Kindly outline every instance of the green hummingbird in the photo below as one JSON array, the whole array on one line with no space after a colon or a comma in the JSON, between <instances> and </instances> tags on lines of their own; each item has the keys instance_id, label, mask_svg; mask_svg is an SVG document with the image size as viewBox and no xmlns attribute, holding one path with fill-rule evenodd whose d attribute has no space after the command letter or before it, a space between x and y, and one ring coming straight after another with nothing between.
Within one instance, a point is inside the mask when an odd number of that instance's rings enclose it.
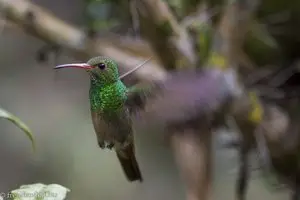
<instances>
[{"instance_id":1,"label":"green hummingbird","mask_svg":"<svg viewBox=\"0 0 300 200\"><path fill-rule=\"evenodd\" d=\"M140 87L132 87L127 88L121 80L121 79L136 70L148 61L148 60L121 76L119 76L118 66L116 62L108 58L107 58L101 56L92 58L85 63L79 63L59 65L55 67L55 69L66 68L78 68L85 69L88 73L90 77L90 84L89 95L91 114L93 124L96 134L99 147L103 149L106 148L110 149L114 148L120 163L126 176L129 181L134 181L138 180L141 182L143 178L140 171L135 155L132 121L130 113L130 106L126 102L128 99L128 95L133 94Z\"/></svg>"}]
</instances>

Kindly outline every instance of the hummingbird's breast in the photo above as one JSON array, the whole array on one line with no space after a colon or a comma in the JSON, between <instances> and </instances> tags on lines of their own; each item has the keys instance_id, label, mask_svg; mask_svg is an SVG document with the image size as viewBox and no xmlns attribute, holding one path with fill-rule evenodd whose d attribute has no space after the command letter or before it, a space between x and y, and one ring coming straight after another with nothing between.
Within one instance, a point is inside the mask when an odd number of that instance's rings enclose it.
<instances>
[{"instance_id":1,"label":"hummingbird's breast","mask_svg":"<svg viewBox=\"0 0 300 200\"><path fill-rule=\"evenodd\" d=\"M96 86L90 88L90 97L91 109L94 127L97 134L99 136L108 142L123 144L128 138L132 132L131 127L131 121L130 114L128 108L124 106L125 102L127 98L127 89L125 85L120 81L115 83L100 87L94 87Z\"/></svg>"},{"instance_id":2,"label":"hummingbird's breast","mask_svg":"<svg viewBox=\"0 0 300 200\"><path fill-rule=\"evenodd\" d=\"M118 81L118 82L100 87L91 86L90 91L90 99L91 109L94 111L99 111L105 113L116 113L120 111L120 110L124 105L127 98L126 93L127 88L126 87L121 81Z\"/></svg>"},{"instance_id":3,"label":"hummingbird's breast","mask_svg":"<svg viewBox=\"0 0 300 200\"><path fill-rule=\"evenodd\" d=\"M95 130L97 135L101 137L105 141L110 143L119 144L119 146L121 146L126 143L130 140L130 135L132 135L132 123L129 111L127 108L123 107L118 113L114 112L105 112L107 113L99 112L93 112L92 110L92 118Z\"/></svg>"}]
</instances>

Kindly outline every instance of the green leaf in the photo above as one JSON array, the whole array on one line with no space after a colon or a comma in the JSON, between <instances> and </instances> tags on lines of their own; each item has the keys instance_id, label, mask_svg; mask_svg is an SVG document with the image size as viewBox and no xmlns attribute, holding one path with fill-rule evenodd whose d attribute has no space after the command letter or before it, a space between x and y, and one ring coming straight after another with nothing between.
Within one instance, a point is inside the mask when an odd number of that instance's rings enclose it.
<instances>
[{"instance_id":1,"label":"green leaf","mask_svg":"<svg viewBox=\"0 0 300 200\"><path fill-rule=\"evenodd\" d=\"M256 39L260 41L270 48L278 48L278 44L277 42L271 35L268 31L266 25L262 24L261 24L255 20L253 20L253 22L252 26L250 30L250 32L253 36Z\"/></svg>"},{"instance_id":2,"label":"green leaf","mask_svg":"<svg viewBox=\"0 0 300 200\"><path fill-rule=\"evenodd\" d=\"M31 131L27 125L18 118L12 114L5 110L1 108L0 109L0 118L4 118L10 121L20 128L23 132L24 131L26 135L27 135L30 140L31 141L33 150L35 151L35 143L32 132Z\"/></svg>"},{"instance_id":3,"label":"green leaf","mask_svg":"<svg viewBox=\"0 0 300 200\"><path fill-rule=\"evenodd\" d=\"M65 199L67 194L70 190L69 189L57 184L53 184L47 185L41 183L37 183L35 184L27 185L23 185L18 189L11 191L9 195L12 200L63 200Z\"/></svg>"}]
</instances>

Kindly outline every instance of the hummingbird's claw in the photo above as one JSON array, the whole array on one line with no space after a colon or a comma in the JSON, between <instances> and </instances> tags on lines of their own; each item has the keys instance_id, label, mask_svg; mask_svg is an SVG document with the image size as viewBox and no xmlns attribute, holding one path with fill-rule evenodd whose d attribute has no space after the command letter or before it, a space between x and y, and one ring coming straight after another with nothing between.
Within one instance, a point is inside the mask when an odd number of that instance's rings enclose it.
<instances>
[{"instance_id":1,"label":"hummingbird's claw","mask_svg":"<svg viewBox=\"0 0 300 200\"><path fill-rule=\"evenodd\" d=\"M106 149L104 148L111 149L115 146L113 142L109 142L102 140L98 140L98 146L102 149Z\"/></svg>"},{"instance_id":2,"label":"hummingbird's claw","mask_svg":"<svg viewBox=\"0 0 300 200\"><path fill-rule=\"evenodd\" d=\"M110 144L106 144L108 145L106 146L108 149L112 149L114 146L114 144L112 143L108 143Z\"/></svg>"},{"instance_id":3,"label":"hummingbird's claw","mask_svg":"<svg viewBox=\"0 0 300 200\"><path fill-rule=\"evenodd\" d=\"M106 146L104 141L98 141L98 146L102 149L104 149Z\"/></svg>"}]
</instances>

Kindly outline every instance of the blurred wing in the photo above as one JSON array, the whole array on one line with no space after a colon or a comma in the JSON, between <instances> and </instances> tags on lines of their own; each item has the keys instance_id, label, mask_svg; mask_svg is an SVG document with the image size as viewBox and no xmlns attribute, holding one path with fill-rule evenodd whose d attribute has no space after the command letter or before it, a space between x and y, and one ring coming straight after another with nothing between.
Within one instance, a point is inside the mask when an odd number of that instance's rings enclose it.
<instances>
[{"instance_id":1,"label":"blurred wing","mask_svg":"<svg viewBox=\"0 0 300 200\"><path fill-rule=\"evenodd\" d=\"M151 98L157 95L160 84L152 82L153 83L140 83L128 88L127 93L127 99L125 104L129 109L131 113L134 112L138 111L139 109L143 109L146 103L147 99Z\"/></svg>"},{"instance_id":2,"label":"blurred wing","mask_svg":"<svg viewBox=\"0 0 300 200\"><path fill-rule=\"evenodd\" d=\"M215 73L215 71L209 70L198 72L193 71L183 72L183 71L171 74L167 80L157 85L160 90L155 90L156 95L152 95L151 98L147 98L143 110L139 110L139 118L147 119L154 119L166 123L183 123L203 116L209 113L213 113L216 111L228 101L231 93L221 73Z\"/></svg>"}]
</instances>

